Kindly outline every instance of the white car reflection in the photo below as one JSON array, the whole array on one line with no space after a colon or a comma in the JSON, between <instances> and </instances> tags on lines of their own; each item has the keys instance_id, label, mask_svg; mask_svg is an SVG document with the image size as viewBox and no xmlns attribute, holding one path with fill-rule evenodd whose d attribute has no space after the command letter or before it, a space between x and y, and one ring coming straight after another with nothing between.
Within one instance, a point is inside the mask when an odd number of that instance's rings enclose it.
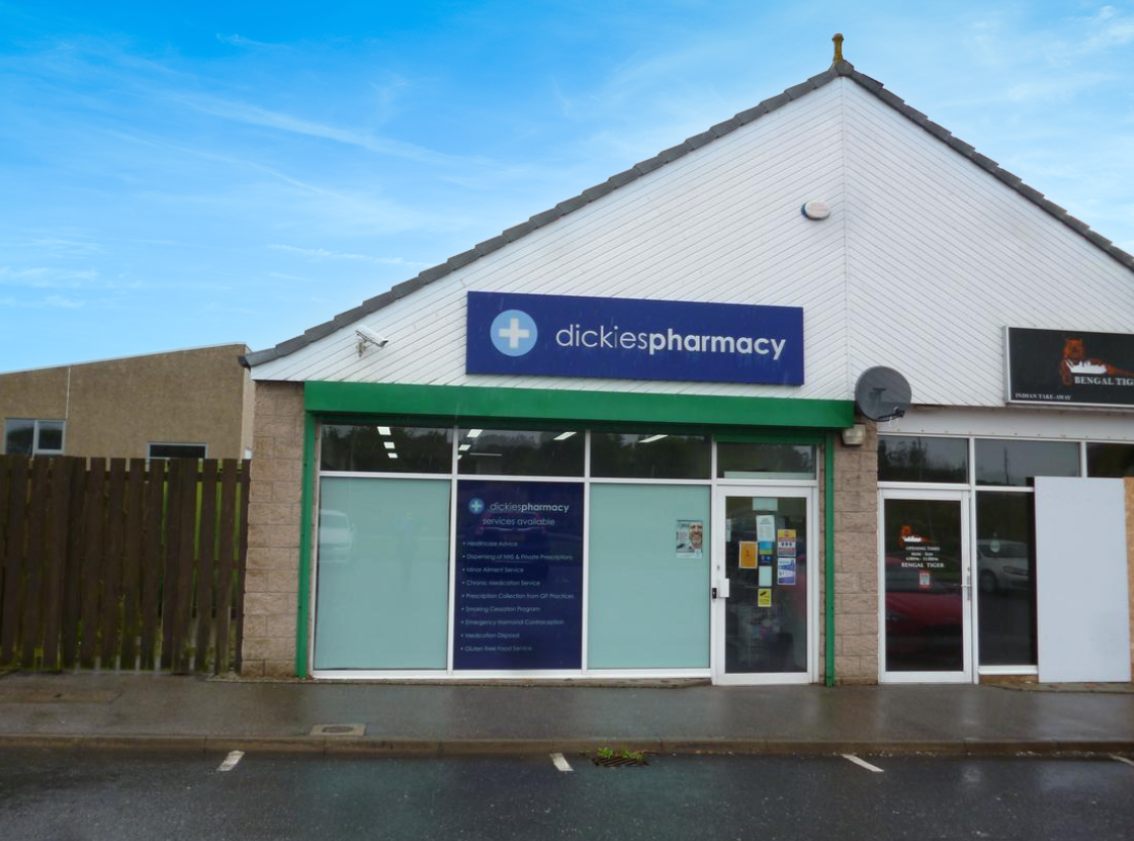
<instances>
[{"instance_id":1,"label":"white car reflection","mask_svg":"<svg viewBox=\"0 0 1134 841\"><path fill-rule=\"evenodd\" d=\"M989 594L1012 591L1029 590L1031 583L1029 544L1021 541L991 539L978 541L978 557L979 583L982 593Z\"/></svg>"},{"instance_id":2,"label":"white car reflection","mask_svg":"<svg viewBox=\"0 0 1134 841\"><path fill-rule=\"evenodd\" d=\"M349 516L341 511L320 508L319 533L319 562L343 563L348 562L352 554L356 530Z\"/></svg>"}]
</instances>

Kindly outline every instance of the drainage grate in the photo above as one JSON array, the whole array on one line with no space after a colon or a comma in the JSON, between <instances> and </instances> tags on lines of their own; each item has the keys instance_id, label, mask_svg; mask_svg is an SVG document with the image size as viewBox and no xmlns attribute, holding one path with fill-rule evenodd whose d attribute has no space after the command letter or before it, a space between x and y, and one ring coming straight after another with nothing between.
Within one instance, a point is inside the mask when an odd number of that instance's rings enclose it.
<instances>
[{"instance_id":1,"label":"drainage grate","mask_svg":"<svg viewBox=\"0 0 1134 841\"><path fill-rule=\"evenodd\" d=\"M366 728L365 724L322 724L314 726L311 730L309 735L314 736L364 736Z\"/></svg>"},{"instance_id":2,"label":"drainage grate","mask_svg":"<svg viewBox=\"0 0 1134 841\"><path fill-rule=\"evenodd\" d=\"M637 754L624 755L620 754L612 756L592 756L592 761L596 766L606 768L618 768L646 766L649 764L644 755Z\"/></svg>"}]
</instances>

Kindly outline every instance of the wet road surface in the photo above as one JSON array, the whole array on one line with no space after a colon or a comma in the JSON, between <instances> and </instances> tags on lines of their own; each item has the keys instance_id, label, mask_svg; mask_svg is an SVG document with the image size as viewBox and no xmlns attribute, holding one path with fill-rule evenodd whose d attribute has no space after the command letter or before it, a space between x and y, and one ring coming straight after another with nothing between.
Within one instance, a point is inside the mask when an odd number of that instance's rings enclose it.
<instances>
[{"instance_id":1,"label":"wet road surface","mask_svg":"<svg viewBox=\"0 0 1134 841\"><path fill-rule=\"evenodd\" d=\"M182 838L201 839L493 839L652 839L825 839L1030 839L1134 839L1134 766L1108 757L1077 758L1023 757L986 759L863 756L860 763L837 757L650 756L648 767L612 769L595 767L587 757L567 754L559 769L549 756L444 759L338 758L256 755L233 756L141 755L9 751L0 756L0 840L79 841Z\"/></svg>"}]
</instances>

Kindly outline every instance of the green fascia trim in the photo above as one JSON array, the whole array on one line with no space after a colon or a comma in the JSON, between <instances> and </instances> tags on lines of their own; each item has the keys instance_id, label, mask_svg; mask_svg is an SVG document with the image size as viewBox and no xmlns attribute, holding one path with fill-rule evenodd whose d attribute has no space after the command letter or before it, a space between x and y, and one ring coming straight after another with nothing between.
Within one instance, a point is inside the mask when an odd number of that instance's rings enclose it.
<instances>
[{"instance_id":1,"label":"green fascia trim","mask_svg":"<svg viewBox=\"0 0 1134 841\"><path fill-rule=\"evenodd\" d=\"M305 385L305 406L308 412L335 414L386 414L453 418L554 420L621 423L626 422L713 426L842 429L854 424L853 401L755 397L734 397L557 390L309 381Z\"/></svg>"},{"instance_id":2,"label":"green fascia trim","mask_svg":"<svg viewBox=\"0 0 1134 841\"><path fill-rule=\"evenodd\" d=\"M760 444L779 444L800 445L809 444L817 446L823 445L826 440L826 436L805 433L797 435L789 433L775 434L758 432L750 434L724 433L715 435L715 440L719 443Z\"/></svg>"},{"instance_id":3,"label":"green fascia trim","mask_svg":"<svg viewBox=\"0 0 1134 841\"><path fill-rule=\"evenodd\" d=\"M836 445L836 435L828 432L825 449L824 474L824 589L825 629L825 682L827 686L834 686L835 682L835 514L834 499L835 491L834 468L834 449Z\"/></svg>"},{"instance_id":4,"label":"green fascia trim","mask_svg":"<svg viewBox=\"0 0 1134 841\"><path fill-rule=\"evenodd\" d=\"M301 495L300 549L299 556L296 644L295 669L297 677L304 678L309 677L308 658L308 630L310 614L312 525L315 473L316 431L316 420L312 412L305 412L303 470Z\"/></svg>"}]
</instances>

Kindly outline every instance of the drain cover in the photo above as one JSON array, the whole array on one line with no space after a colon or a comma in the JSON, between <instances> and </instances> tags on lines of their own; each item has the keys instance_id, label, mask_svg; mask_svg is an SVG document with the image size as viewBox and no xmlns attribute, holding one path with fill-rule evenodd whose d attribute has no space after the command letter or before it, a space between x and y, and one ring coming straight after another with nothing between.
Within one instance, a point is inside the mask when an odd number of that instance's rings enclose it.
<instances>
[{"instance_id":1,"label":"drain cover","mask_svg":"<svg viewBox=\"0 0 1134 841\"><path fill-rule=\"evenodd\" d=\"M648 762L643 755L630 755L632 756L619 755L604 757L596 755L592 757L592 762L597 766L607 768L617 768L647 766Z\"/></svg>"},{"instance_id":2,"label":"drain cover","mask_svg":"<svg viewBox=\"0 0 1134 841\"><path fill-rule=\"evenodd\" d=\"M366 725L362 724L321 724L313 727L309 735L314 736L365 736Z\"/></svg>"}]
</instances>

